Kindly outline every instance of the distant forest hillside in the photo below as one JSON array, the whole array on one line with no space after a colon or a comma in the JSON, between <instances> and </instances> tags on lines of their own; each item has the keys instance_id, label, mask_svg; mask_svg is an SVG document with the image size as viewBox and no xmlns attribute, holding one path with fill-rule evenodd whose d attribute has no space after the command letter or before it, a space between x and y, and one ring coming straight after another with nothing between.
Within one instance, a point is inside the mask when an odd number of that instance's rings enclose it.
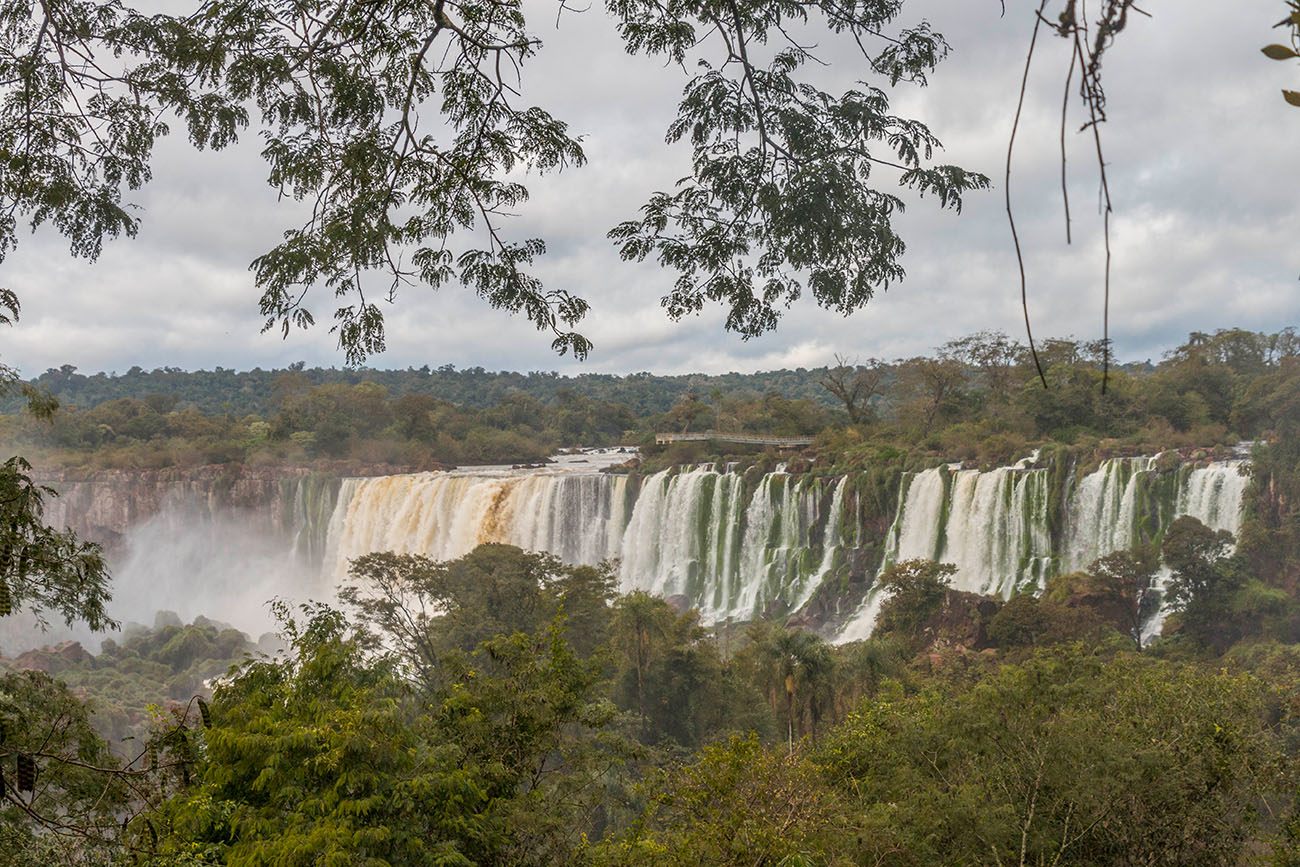
<instances>
[{"instance_id":1,"label":"distant forest hillside","mask_svg":"<svg viewBox=\"0 0 1300 867\"><path fill-rule=\"evenodd\" d=\"M871 461L880 450L994 465L1021 457L1048 441L1114 455L1231 445L1241 440L1275 440L1292 416L1292 391L1300 380L1300 335L1289 327L1271 335L1236 329L1194 334L1159 363L1115 364L1102 344L1050 338L1037 343L1036 352L1001 333L983 332L948 342L931 356L889 361L836 358L834 366L749 374L671 376L492 372L448 367L391 371L356 369L215 370L189 373L175 369L84 376L68 365L32 380L55 397L61 407L50 421L23 412L15 400L0 417L0 440L41 467L154 468L235 462L283 465L347 460L366 466L433 468L450 464L533 463L567 446L638 445L644 457L673 464L723 457L706 442L655 448L655 432L707 431L815 438L817 450L834 463Z\"/></svg>"},{"instance_id":2,"label":"distant forest hillside","mask_svg":"<svg viewBox=\"0 0 1300 867\"><path fill-rule=\"evenodd\" d=\"M290 373L312 386L369 382L385 387L390 395L422 394L479 409L495 406L511 396L523 394L548 403L564 390L595 400L624 404L639 416L667 411L686 393L707 395L716 388L727 394L749 391L761 395L772 391L791 399L805 398L831 407L839 404L819 383L827 368L713 375L695 374L664 376L647 373L559 375L555 372L492 372L479 367L458 370L452 365L403 370L308 368L301 361L285 369L239 371L222 368L189 372L174 367L146 371L137 366L122 374L82 374L72 364L49 370L30 381L54 394L62 404L85 410L122 397L141 400L156 394L178 399L177 409L193 407L207 414L226 413L240 416L272 410L279 400L275 382ZM21 409L22 399L15 394L0 404L0 412L13 413Z\"/></svg>"}]
</instances>

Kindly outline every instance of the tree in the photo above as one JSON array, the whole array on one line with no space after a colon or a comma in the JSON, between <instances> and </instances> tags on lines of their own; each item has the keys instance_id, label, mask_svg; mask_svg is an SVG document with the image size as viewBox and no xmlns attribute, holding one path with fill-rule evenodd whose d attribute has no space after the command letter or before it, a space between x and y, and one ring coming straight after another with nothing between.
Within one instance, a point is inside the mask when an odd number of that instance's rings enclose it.
<instances>
[{"instance_id":1,"label":"tree","mask_svg":"<svg viewBox=\"0 0 1300 867\"><path fill-rule=\"evenodd\" d=\"M74 862L104 855L116 848L121 818L132 815L144 786L127 784L138 773L119 767L89 723L87 708L62 685L35 673L5 675L0 681L0 831L0 863ZM83 621L94 631L117 626L107 613L109 575L99 547L79 540L71 531L54 529L44 524L44 498L57 495L53 489L32 483L29 462L15 455L0 465L0 619L25 610L44 626L47 611L61 615L66 622ZM48 422L59 404L46 391L19 381L14 369L0 364L0 395L19 394L33 416ZM0 325L13 324L21 308L15 293L0 287ZM6 787L2 770L13 760L13 775Z\"/></svg>"},{"instance_id":2,"label":"tree","mask_svg":"<svg viewBox=\"0 0 1300 867\"><path fill-rule=\"evenodd\" d=\"M355 609L362 621L400 650L403 660L428 689L441 684L443 655L453 651L470 652L492 637L545 632L558 616L575 625L574 645L586 656L602 643L609 628L608 603L613 594L614 577L609 567L567 566L551 555L525 552L510 545L484 544L457 560L437 562L421 555L380 552L357 557L350 566L347 585L340 590L340 598Z\"/></svg>"},{"instance_id":3,"label":"tree","mask_svg":"<svg viewBox=\"0 0 1300 867\"><path fill-rule=\"evenodd\" d=\"M1281 584L1293 586L1300 575L1300 358L1288 357L1280 360L1277 370L1252 382L1234 411L1250 431L1264 431L1266 440L1252 448L1252 467L1254 500L1251 511L1255 518L1242 532L1242 551L1261 574L1277 575Z\"/></svg>"},{"instance_id":4,"label":"tree","mask_svg":"<svg viewBox=\"0 0 1300 867\"><path fill-rule=\"evenodd\" d=\"M1075 646L1036 652L1019 665L1005 665L982 674L975 683L938 679L920 688L864 705L830 736L816 759L826 780L847 799L843 810L857 820L845 863L932 864L1232 864L1249 857L1264 817L1291 796L1279 763L1280 747L1268 719L1268 688L1252 677L1134 654L1105 658Z\"/></svg>"},{"instance_id":5,"label":"tree","mask_svg":"<svg viewBox=\"0 0 1300 867\"><path fill-rule=\"evenodd\" d=\"M202 702L173 706L168 712L156 707L151 731L131 746L129 757L121 760L97 732L90 704L61 681L38 671L12 671L0 675L0 866L21 867L34 864L111 865L148 856L156 839L157 810L170 795L187 785L197 757L195 739Z\"/></svg>"},{"instance_id":6,"label":"tree","mask_svg":"<svg viewBox=\"0 0 1300 867\"><path fill-rule=\"evenodd\" d=\"M923 559L914 559L888 565L877 580L881 590L890 594L881 606L877 621L877 630L882 634L899 633L913 639L922 625L944 600L951 583L949 577L957 572L955 565Z\"/></svg>"},{"instance_id":7,"label":"tree","mask_svg":"<svg viewBox=\"0 0 1300 867\"><path fill-rule=\"evenodd\" d=\"M709 417L712 413L716 419L716 410L708 404L702 401L696 391L689 391L677 400L667 415L667 421L675 428L680 424L682 433L686 433L693 424L698 424L700 420Z\"/></svg>"},{"instance_id":8,"label":"tree","mask_svg":"<svg viewBox=\"0 0 1300 867\"><path fill-rule=\"evenodd\" d=\"M639 717L642 738L647 739L649 732L649 711L646 694L652 664L667 647L701 637L696 617L689 615L680 616L662 599L638 590L614 600L611 627L614 649L621 654L634 677L636 709Z\"/></svg>"},{"instance_id":9,"label":"tree","mask_svg":"<svg viewBox=\"0 0 1300 867\"><path fill-rule=\"evenodd\" d=\"M896 408L899 417L918 430L923 437L929 434L936 423L960 412L968 373L964 366L954 358L914 357L898 364L899 381L897 387L899 398Z\"/></svg>"},{"instance_id":10,"label":"tree","mask_svg":"<svg viewBox=\"0 0 1300 867\"><path fill-rule=\"evenodd\" d=\"M802 735L805 728L815 741L818 721L832 708L834 661L827 645L818 636L801 629L789 629L761 624L754 624L749 633L751 644L745 649L754 682L768 697L774 711L786 719L788 751L793 755L796 734Z\"/></svg>"},{"instance_id":11,"label":"tree","mask_svg":"<svg viewBox=\"0 0 1300 867\"><path fill-rule=\"evenodd\" d=\"M752 734L706 747L692 764L652 776L646 787L646 810L632 827L597 846L594 863L611 867L710 865L744 867L794 867L799 864L833 862L793 860L806 852L825 852L851 823L836 808L835 798L818 776L817 768L801 757L789 757L763 748Z\"/></svg>"},{"instance_id":12,"label":"tree","mask_svg":"<svg viewBox=\"0 0 1300 867\"><path fill-rule=\"evenodd\" d=\"M105 742L93 731L87 707L64 685L39 672L8 672L0 677L0 774L6 784L0 794L0 864L6 867L40 863L81 863L78 856L108 856L120 841L121 818L116 813L127 812L131 794Z\"/></svg>"},{"instance_id":13,"label":"tree","mask_svg":"<svg viewBox=\"0 0 1300 867\"><path fill-rule=\"evenodd\" d=\"M217 0L189 13L147 15L119 2L7 0L0 7L0 162L0 256L16 242L18 222L51 223L70 240L73 254L95 258L107 238L136 234L139 219L122 196L150 180L153 147L175 116L196 148L225 148L250 128L262 133L271 186L312 206L306 221L253 263L267 328L307 327L315 320L304 293L316 286L343 300L332 313L340 344L352 364L385 347L380 298L392 299L404 284L466 284L493 306L525 315L563 351L585 356L591 343L574 329L589 305L562 289L546 289L529 269L546 248L543 239L512 237L503 219L529 197L519 176L581 166L586 154L564 122L521 98L521 67L541 48L519 0L434 0L355 3L348 0ZM719 301L727 309L727 327L747 337L774 328L781 308L808 290L822 306L848 313L904 275L899 260L905 246L891 225L904 200L871 185L882 171L896 184L959 210L964 192L989 186L986 176L930 161L939 142L922 123L890 115L886 91L866 83L837 96L818 89L801 69L818 58L787 29L811 20L855 44L881 81L924 84L948 47L927 23L897 27L901 4L892 0L712 4L693 0L669 8L646 0L614 0L608 5L628 50L701 66L687 86L667 139L690 141L694 171L672 191L653 194L638 217L610 231L625 259L655 257L679 276L663 303L674 318Z\"/></svg>"},{"instance_id":14,"label":"tree","mask_svg":"<svg viewBox=\"0 0 1300 867\"><path fill-rule=\"evenodd\" d=\"M1290 27L1290 46L1271 44L1261 49L1268 58L1275 60L1290 60L1300 57L1300 0L1287 0L1286 4L1289 9L1289 14L1274 26L1278 28L1285 27ZM1284 100L1290 105L1300 107L1300 91L1284 90L1282 92Z\"/></svg>"},{"instance_id":15,"label":"tree","mask_svg":"<svg viewBox=\"0 0 1300 867\"><path fill-rule=\"evenodd\" d=\"M882 381L885 369L883 363L877 359L870 359L864 366L836 354L834 367L829 368L819 381L821 385L843 404L851 424L862 424L875 416L870 400L882 392Z\"/></svg>"},{"instance_id":16,"label":"tree","mask_svg":"<svg viewBox=\"0 0 1300 867\"><path fill-rule=\"evenodd\" d=\"M1059 640L1064 637L1054 633L1050 604L1039 599L1031 592L1022 591L1011 597L988 622L987 633L990 641L1003 649L1034 646L1043 643Z\"/></svg>"},{"instance_id":17,"label":"tree","mask_svg":"<svg viewBox=\"0 0 1300 867\"><path fill-rule=\"evenodd\" d=\"M1025 358L1025 347L1000 331L982 331L947 342L940 349L940 357L951 357L979 372L988 400L996 405L1007 400L1011 392L1017 367Z\"/></svg>"},{"instance_id":18,"label":"tree","mask_svg":"<svg viewBox=\"0 0 1300 867\"><path fill-rule=\"evenodd\" d=\"M456 650L440 658L442 688L427 694L410 689L400 657L366 652L371 641L349 634L343 613L320 607L307 609L302 627L279 608L293 650L285 659L252 661L215 692L197 786L177 794L164 811L159 844L160 863L185 863L183 855L204 863L434 865L567 863L581 842L596 778L608 770L613 757L589 737L612 719L608 703L595 700L596 667L576 658L557 627L532 636L519 633L487 640L470 655Z\"/></svg>"},{"instance_id":19,"label":"tree","mask_svg":"<svg viewBox=\"0 0 1300 867\"><path fill-rule=\"evenodd\" d=\"M110 598L107 569L98 545L82 542L70 531L60 531L44 525L44 497L58 496L52 488L34 484L29 475L32 467L23 457L13 456L0 465L0 618L25 608L42 622L45 610L59 613L69 625L75 620L84 620L94 631L117 626L105 609ZM29 413L39 419L49 421L59 404L48 392L19 380L16 370L0 364L0 397L16 393L21 396ZM20 304L13 292L0 287L0 325L9 325L18 319Z\"/></svg>"},{"instance_id":20,"label":"tree","mask_svg":"<svg viewBox=\"0 0 1300 867\"><path fill-rule=\"evenodd\" d=\"M83 621L93 630L115 627L116 623L108 615L106 606L110 598L107 568L98 545L79 541L71 531L59 531L45 525L43 518L43 497L57 495L51 488L34 484L29 475L32 466L22 457L11 457L0 466L0 536L0 617L25 609L43 620L44 611L56 612L68 623Z\"/></svg>"},{"instance_id":21,"label":"tree","mask_svg":"<svg viewBox=\"0 0 1300 867\"><path fill-rule=\"evenodd\" d=\"M1179 612L1183 628L1198 645L1222 652L1241 636L1242 628L1233 609L1233 597L1246 583L1242 562L1229 554L1235 539L1227 530L1213 530L1191 516L1184 515L1176 519L1165 532L1161 549L1163 560L1171 571L1167 594L1171 607Z\"/></svg>"},{"instance_id":22,"label":"tree","mask_svg":"<svg viewBox=\"0 0 1300 867\"><path fill-rule=\"evenodd\" d=\"M904 668L906 660L905 647L899 642L878 635L867 640L853 642L834 648L834 659L836 687L835 708L837 715L842 718L855 708L863 697L875 697L885 679L898 676Z\"/></svg>"},{"instance_id":23,"label":"tree","mask_svg":"<svg viewBox=\"0 0 1300 867\"><path fill-rule=\"evenodd\" d=\"M1080 601L1092 608L1104 621L1131 637L1141 650L1143 622L1153 614L1159 605L1160 594L1151 592L1158 566L1155 551L1145 547L1139 547L1130 550L1113 552L1095 561L1087 570L1083 597Z\"/></svg>"}]
</instances>

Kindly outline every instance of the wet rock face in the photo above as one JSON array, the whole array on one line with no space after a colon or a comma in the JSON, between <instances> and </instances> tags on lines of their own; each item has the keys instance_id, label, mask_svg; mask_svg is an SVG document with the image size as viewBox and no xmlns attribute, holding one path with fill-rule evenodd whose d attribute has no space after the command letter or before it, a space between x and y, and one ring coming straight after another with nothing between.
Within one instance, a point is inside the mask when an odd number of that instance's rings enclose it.
<instances>
[{"instance_id":1,"label":"wet rock face","mask_svg":"<svg viewBox=\"0 0 1300 867\"><path fill-rule=\"evenodd\" d=\"M100 543L111 554L121 549L127 530L165 513L184 523L209 519L218 512L242 518L276 530L282 530L286 486L281 482L297 479L309 471L300 467L267 467L249 468L238 465L216 465L191 468L151 470L57 471L38 472L33 479L54 489L59 496L47 498L45 516L48 525L71 529L84 539Z\"/></svg>"},{"instance_id":2,"label":"wet rock face","mask_svg":"<svg viewBox=\"0 0 1300 867\"><path fill-rule=\"evenodd\" d=\"M262 533L289 534L295 519L293 502L298 482L311 475L336 479L348 476L375 476L440 468L340 463L311 466L252 466L228 464L166 469L63 470L35 469L32 480L56 490L58 496L46 498L45 519L49 526L72 529L81 538L101 544L110 556L122 552L128 531L160 515L178 528L210 521L219 514L223 519L247 523Z\"/></svg>"}]
</instances>

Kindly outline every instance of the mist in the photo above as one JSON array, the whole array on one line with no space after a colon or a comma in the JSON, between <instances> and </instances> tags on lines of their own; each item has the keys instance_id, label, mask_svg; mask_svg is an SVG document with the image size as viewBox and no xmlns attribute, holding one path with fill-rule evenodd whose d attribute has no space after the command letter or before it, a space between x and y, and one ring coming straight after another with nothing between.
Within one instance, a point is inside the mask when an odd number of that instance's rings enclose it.
<instances>
[{"instance_id":1,"label":"mist","mask_svg":"<svg viewBox=\"0 0 1300 867\"><path fill-rule=\"evenodd\" d=\"M270 528L260 514L250 510L212 511L196 497L169 503L160 513L128 529L118 553L109 557L112 599L107 609L122 631L93 632L81 623L67 624L53 616L44 627L27 611L5 619L0 628L0 653L8 655L69 640L79 641L89 650L97 653L104 638L116 638L140 626L155 626L160 612L173 612L186 624L201 616L235 627L255 641L264 633L277 631L269 603L276 598L294 605L309 601L334 602L336 589L320 567L295 552L292 542Z\"/></svg>"}]
</instances>

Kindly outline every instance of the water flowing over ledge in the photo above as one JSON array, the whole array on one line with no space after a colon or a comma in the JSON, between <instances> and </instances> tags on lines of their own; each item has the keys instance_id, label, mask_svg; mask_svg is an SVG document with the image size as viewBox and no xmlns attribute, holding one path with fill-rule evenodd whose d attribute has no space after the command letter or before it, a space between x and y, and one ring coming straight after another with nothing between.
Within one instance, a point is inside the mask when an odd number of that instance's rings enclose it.
<instances>
[{"instance_id":1,"label":"water flowing over ledge","mask_svg":"<svg viewBox=\"0 0 1300 867\"><path fill-rule=\"evenodd\" d=\"M626 476L577 471L440 473L344 480L330 525L325 568L341 579L350 559L371 551L418 552L439 560L463 556L480 543L497 542L554 554L567 562L591 564L618 558L621 589L682 597L709 622L797 611L837 564L844 484L774 472L762 475L751 485L752 476L701 467L655 473L636 484Z\"/></svg>"},{"instance_id":2,"label":"water flowing over ledge","mask_svg":"<svg viewBox=\"0 0 1300 867\"><path fill-rule=\"evenodd\" d=\"M714 465L675 468L643 477L599 472L603 465L626 461L625 452L607 454L567 456L539 469L492 468L341 479L331 473L251 474L228 483L224 473L193 478L122 474L60 484L66 495L53 500L50 518L111 542L116 613L128 619L164 609L227 620L253 633L268 627L265 599L330 599L351 558L373 551L413 552L440 559L459 557L483 542L503 542L587 565L616 557L621 590L643 589L698 609L706 624L798 615L797 622L842 642L869 636L882 598L872 584L884 564L924 556L956 565L956 588L1006 597L1021 589L1038 589L1052 574L1086 567L1093 559L1141 540L1156 541L1175 516L1188 513L1216 529L1239 532L1248 479L1245 460L1183 464L1176 457L1111 459L1081 473L1055 462L1069 455L983 471L946 466L910 473L884 466L839 477Z\"/></svg>"},{"instance_id":3,"label":"water flowing over ledge","mask_svg":"<svg viewBox=\"0 0 1300 867\"><path fill-rule=\"evenodd\" d=\"M868 637L881 601L869 584L890 563L923 556L956 565L955 588L1007 598L1020 589L1039 589L1052 574L1083 568L1102 555L1157 537L1175 517L1188 513L1216 529L1239 530L1248 478L1244 461L1167 465L1155 458L1117 458L1077 478L1070 474L1054 490L1051 470L1025 462L985 471L946 466L903 475L891 525L873 539L851 476L830 478L704 466L667 470L639 479L571 466L528 471L477 470L344 480L329 522L324 569L337 580L346 573L348 559L377 550L422 553L438 560L457 557L488 541L551 553L568 562L592 564L617 557L621 591L641 589L697 607L706 623L796 614L826 589L818 620L840 621L837 641Z\"/></svg>"},{"instance_id":4,"label":"water flowing over ledge","mask_svg":"<svg viewBox=\"0 0 1300 867\"><path fill-rule=\"evenodd\" d=\"M1052 574L1083 569L1100 557L1146 540L1155 540L1176 517L1189 514L1214 529L1238 533L1244 512L1248 461L1220 461L1196 468L1186 463L1161 470L1159 457L1106 459L1095 471L1068 480L1060 494L1060 515L1054 522L1048 470L1016 466L987 471L935 469L907 475L881 566L921 556L956 565L953 588L1008 598L1019 590L1038 590ZM875 587L835 637L841 642L869 638L884 598ZM1163 620L1161 613L1143 631L1149 636Z\"/></svg>"}]
</instances>

